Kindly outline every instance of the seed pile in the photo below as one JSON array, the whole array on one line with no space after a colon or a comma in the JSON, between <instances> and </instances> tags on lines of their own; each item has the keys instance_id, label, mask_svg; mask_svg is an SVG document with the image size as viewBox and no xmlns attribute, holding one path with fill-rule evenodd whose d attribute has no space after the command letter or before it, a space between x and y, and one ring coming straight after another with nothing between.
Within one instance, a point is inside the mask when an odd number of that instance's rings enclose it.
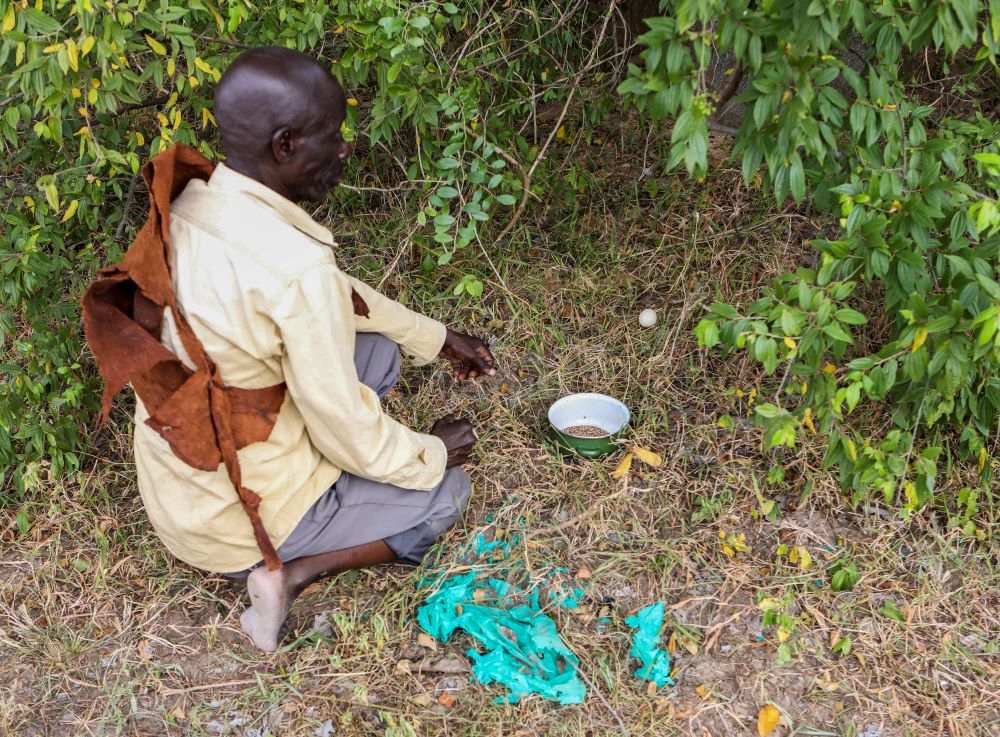
<instances>
[{"instance_id":1,"label":"seed pile","mask_svg":"<svg viewBox=\"0 0 1000 737\"><path fill-rule=\"evenodd\" d=\"M591 425L574 425L562 429L561 432L570 435L587 438L594 438L605 437L610 434L602 428Z\"/></svg>"}]
</instances>

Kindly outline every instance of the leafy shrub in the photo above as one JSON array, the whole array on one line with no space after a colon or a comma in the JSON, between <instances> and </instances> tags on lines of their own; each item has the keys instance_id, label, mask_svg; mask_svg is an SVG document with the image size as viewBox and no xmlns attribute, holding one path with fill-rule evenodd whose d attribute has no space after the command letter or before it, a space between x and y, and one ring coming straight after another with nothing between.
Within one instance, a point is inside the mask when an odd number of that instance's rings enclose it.
<instances>
[{"instance_id":1,"label":"leafy shrub","mask_svg":"<svg viewBox=\"0 0 1000 737\"><path fill-rule=\"evenodd\" d=\"M971 1L890 3L855 0L775 0L758 4L742 0L669 0L660 4L666 17L648 19L641 65L633 65L619 90L656 118L674 117L669 163L702 178L706 173L708 131L717 125L718 106L744 83L732 102L745 106L732 148L747 184L770 187L779 205L789 197L829 216L825 236L814 240L816 266L783 275L744 313L727 304L714 304L695 332L703 345L747 352L767 373L782 376L772 402L756 404L755 413L770 446L795 446L802 434L829 433L827 463L839 465L842 484L857 501L875 491L911 510L932 499L939 456L951 434L987 484L991 473L986 442L1000 425L1000 210L1000 123L978 109L980 72L995 80L1000 42L1000 3ZM974 104L960 117L948 116L907 88L914 60L927 54L940 54ZM848 420L865 399L890 425L881 438L862 435ZM718 92L708 85L718 54L730 54L733 83Z\"/></svg>"},{"instance_id":2,"label":"leafy shrub","mask_svg":"<svg viewBox=\"0 0 1000 737\"><path fill-rule=\"evenodd\" d=\"M395 170L394 188L405 193L406 216L414 223L412 239L423 250L425 270L448 264L463 249L480 246L482 223L513 221L545 173L544 146L530 144L522 132L534 119L536 103L572 96L586 73L598 73L607 60L596 54L595 29L606 29L611 13L593 14L579 3L570 11L556 3L539 0L500 10L484 0L401 2L362 0L358 2L213 0L149 3L144 0L0 0L0 137L5 145L0 192L6 204L0 246L0 329L3 335L0 395L0 485L22 492L35 479L78 469L87 423L96 416L97 382L82 345L77 304L83 288L97 266L118 258L141 220L144 196L136 175L143 160L180 141L217 156L210 88L233 57L245 48L263 44L285 45L315 54L342 80L350 96L346 136L358 139L357 177ZM454 272L454 293L477 297L484 290L480 275L467 264ZM613 104L610 99L584 103L584 113L594 118Z\"/></svg>"}]
</instances>

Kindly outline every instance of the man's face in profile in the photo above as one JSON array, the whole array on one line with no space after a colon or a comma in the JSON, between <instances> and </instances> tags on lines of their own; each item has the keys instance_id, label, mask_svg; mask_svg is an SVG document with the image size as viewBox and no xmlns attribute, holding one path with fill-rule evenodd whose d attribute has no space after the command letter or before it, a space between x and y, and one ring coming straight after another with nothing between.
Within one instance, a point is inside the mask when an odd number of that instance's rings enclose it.
<instances>
[{"instance_id":1,"label":"man's face in profile","mask_svg":"<svg viewBox=\"0 0 1000 737\"><path fill-rule=\"evenodd\" d=\"M290 192L296 200L319 202L325 200L332 188L339 184L345 161L350 154L350 145L343 139L342 128L346 116L344 95L337 84L331 80L330 93L325 99L316 101L316 114L309 126L299 134L293 158L285 165L292 168L288 177Z\"/></svg>"}]
</instances>

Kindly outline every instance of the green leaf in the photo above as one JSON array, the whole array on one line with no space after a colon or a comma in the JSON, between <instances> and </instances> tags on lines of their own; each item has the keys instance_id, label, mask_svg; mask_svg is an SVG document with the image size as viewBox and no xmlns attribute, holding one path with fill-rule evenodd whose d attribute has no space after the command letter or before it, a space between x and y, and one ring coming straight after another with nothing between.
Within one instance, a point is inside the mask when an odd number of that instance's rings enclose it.
<instances>
[{"instance_id":1,"label":"green leaf","mask_svg":"<svg viewBox=\"0 0 1000 737\"><path fill-rule=\"evenodd\" d=\"M832 338L848 344L852 344L853 340L848 332L844 330L840 324L836 322L831 322L823 327L823 331Z\"/></svg>"},{"instance_id":2,"label":"green leaf","mask_svg":"<svg viewBox=\"0 0 1000 737\"><path fill-rule=\"evenodd\" d=\"M736 309L730 305L723 303L715 302L710 306L709 310L714 314L726 319L734 319L738 317L738 313Z\"/></svg>"},{"instance_id":3,"label":"green leaf","mask_svg":"<svg viewBox=\"0 0 1000 737\"><path fill-rule=\"evenodd\" d=\"M860 312L851 308L840 308L835 313L835 317L841 322L851 325L862 325L867 322L867 318Z\"/></svg>"},{"instance_id":4,"label":"green leaf","mask_svg":"<svg viewBox=\"0 0 1000 737\"><path fill-rule=\"evenodd\" d=\"M793 161L789 169L789 185L791 193L796 203L800 204L805 196L805 178L802 161L797 154L793 157Z\"/></svg>"},{"instance_id":5,"label":"green leaf","mask_svg":"<svg viewBox=\"0 0 1000 737\"><path fill-rule=\"evenodd\" d=\"M496 198L501 205L510 206L514 205L516 202L516 198L509 194L499 194Z\"/></svg>"}]
</instances>

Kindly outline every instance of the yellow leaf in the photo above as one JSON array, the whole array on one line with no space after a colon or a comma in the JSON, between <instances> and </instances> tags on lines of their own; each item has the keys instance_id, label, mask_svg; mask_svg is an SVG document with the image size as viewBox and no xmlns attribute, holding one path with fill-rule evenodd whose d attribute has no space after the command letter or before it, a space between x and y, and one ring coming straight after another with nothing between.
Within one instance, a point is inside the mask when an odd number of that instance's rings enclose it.
<instances>
[{"instance_id":1,"label":"yellow leaf","mask_svg":"<svg viewBox=\"0 0 1000 737\"><path fill-rule=\"evenodd\" d=\"M173 77L175 73L176 69L176 62L175 58L171 56L167 62L166 72L168 77Z\"/></svg>"},{"instance_id":2,"label":"yellow leaf","mask_svg":"<svg viewBox=\"0 0 1000 737\"><path fill-rule=\"evenodd\" d=\"M144 34L147 42L151 49L158 55L165 56L167 52L166 47L160 42L148 34Z\"/></svg>"},{"instance_id":3,"label":"yellow leaf","mask_svg":"<svg viewBox=\"0 0 1000 737\"><path fill-rule=\"evenodd\" d=\"M70 67L73 71L78 71L78 67L79 51L74 39L67 39L66 42L68 62Z\"/></svg>"},{"instance_id":4,"label":"yellow leaf","mask_svg":"<svg viewBox=\"0 0 1000 737\"><path fill-rule=\"evenodd\" d=\"M346 101L347 105L354 107L355 107L359 104L355 98L347 98Z\"/></svg>"},{"instance_id":5,"label":"yellow leaf","mask_svg":"<svg viewBox=\"0 0 1000 737\"><path fill-rule=\"evenodd\" d=\"M790 349L794 350L796 348L796 344L795 340L790 337L786 336L783 340L784 345Z\"/></svg>"},{"instance_id":6,"label":"yellow leaf","mask_svg":"<svg viewBox=\"0 0 1000 737\"><path fill-rule=\"evenodd\" d=\"M192 75L188 77L188 83L192 89L197 88L200 84L199 80L194 76Z\"/></svg>"},{"instance_id":7,"label":"yellow leaf","mask_svg":"<svg viewBox=\"0 0 1000 737\"><path fill-rule=\"evenodd\" d=\"M566 135L565 127L560 125L557 130L556 137L559 141L565 139Z\"/></svg>"},{"instance_id":8,"label":"yellow leaf","mask_svg":"<svg viewBox=\"0 0 1000 737\"><path fill-rule=\"evenodd\" d=\"M794 546L788 554L788 561L793 564L797 563L799 559L799 554L800 546Z\"/></svg>"},{"instance_id":9,"label":"yellow leaf","mask_svg":"<svg viewBox=\"0 0 1000 737\"><path fill-rule=\"evenodd\" d=\"M845 438L843 441L845 445L851 460L856 462L858 457L856 446L853 440Z\"/></svg>"},{"instance_id":10,"label":"yellow leaf","mask_svg":"<svg viewBox=\"0 0 1000 737\"><path fill-rule=\"evenodd\" d=\"M611 478L619 479L625 476L630 470L633 458L633 453L627 453L615 470L610 474Z\"/></svg>"},{"instance_id":11,"label":"yellow leaf","mask_svg":"<svg viewBox=\"0 0 1000 737\"><path fill-rule=\"evenodd\" d=\"M63 45L61 43L57 44L53 44L46 47L43 50L44 53L55 53L63 49Z\"/></svg>"},{"instance_id":12,"label":"yellow leaf","mask_svg":"<svg viewBox=\"0 0 1000 737\"><path fill-rule=\"evenodd\" d=\"M782 643L788 640L790 636L790 632L784 628L779 627L777 631L777 637L779 642Z\"/></svg>"},{"instance_id":13,"label":"yellow leaf","mask_svg":"<svg viewBox=\"0 0 1000 737\"><path fill-rule=\"evenodd\" d=\"M696 693L703 699L706 699L710 697L710 693L704 685L698 685L695 689Z\"/></svg>"},{"instance_id":14,"label":"yellow leaf","mask_svg":"<svg viewBox=\"0 0 1000 737\"><path fill-rule=\"evenodd\" d=\"M978 461L978 473L982 473L985 469L986 463L988 457L987 452L984 446L979 452Z\"/></svg>"},{"instance_id":15,"label":"yellow leaf","mask_svg":"<svg viewBox=\"0 0 1000 737\"><path fill-rule=\"evenodd\" d=\"M925 342L928 335L928 329L922 326L917 328L916 334L912 345L911 352L917 351Z\"/></svg>"},{"instance_id":16,"label":"yellow leaf","mask_svg":"<svg viewBox=\"0 0 1000 737\"><path fill-rule=\"evenodd\" d=\"M137 131L135 132L137 144L139 146L143 146L145 142L144 136L141 132Z\"/></svg>"},{"instance_id":17,"label":"yellow leaf","mask_svg":"<svg viewBox=\"0 0 1000 737\"><path fill-rule=\"evenodd\" d=\"M205 106L202 110L202 127L203 129L207 128L209 122L211 122L214 127L216 122L214 117L210 110Z\"/></svg>"},{"instance_id":18,"label":"yellow leaf","mask_svg":"<svg viewBox=\"0 0 1000 737\"><path fill-rule=\"evenodd\" d=\"M17 45L15 55L15 65L20 66L23 62L26 50L26 44L23 42L19 42Z\"/></svg>"},{"instance_id":19,"label":"yellow leaf","mask_svg":"<svg viewBox=\"0 0 1000 737\"><path fill-rule=\"evenodd\" d=\"M87 97L89 104L96 104L98 99L98 93L96 88L91 88L88 92Z\"/></svg>"},{"instance_id":20,"label":"yellow leaf","mask_svg":"<svg viewBox=\"0 0 1000 737\"><path fill-rule=\"evenodd\" d=\"M781 715L778 709L771 704L766 704L760 711L758 717L757 729L759 737L766 737L777 727L781 720Z\"/></svg>"},{"instance_id":21,"label":"yellow leaf","mask_svg":"<svg viewBox=\"0 0 1000 737\"><path fill-rule=\"evenodd\" d=\"M164 114L160 112L157 113L157 118L161 125L165 127L169 125L169 122Z\"/></svg>"},{"instance_id":22,"label":"yellow leaf","mask_svg":"<svg viewBox=\"0 0 1000 737\"><path fill-rule=\"evenodd\" d=\"M79 200L74 199L67 208L61 220L63 223L67 221L73 217L77 210L79 205Z\"/></svg>"},{"instance_id":23,"label":"yellow leaf","mask_svg":"<svg viewBox=\"0 0 1000 737\"><path fill-rule=\"evenodd\" d=\"M96 36L89 35L85 37L80 46L80 51L81 55L86 56L92 49L96 42Z\"/></svg>"},{"instance_id":24,"label":"yellow leaf","mask_svg":"<svg viewBox=\"0 0 1000 737\"><path fill-rule=\"evenodd\" d=\"M206 62L199 57L196 57L194 62L196 67L206 74L211 74L213 68Z\"/></svg>"},{"instance_id":25,"label":"yellow leaf","mask_svg":"<svg viewBox=\"0 0 1000 737\"><path fill-rule=\"evenodd\" d=\"M811 553L803 546L798 546L799 554L799 566L801 570L805 570L811 567L812 563Z\"/></svg>"},{"instance_id":26,"label":"yellow leaf","mask_svg":"<svg viewBox=\"0 0 1000 737\"><path fill-rule=\"evenodd\" d=\"M51 183L44 184L43 188L46 198L51 210L55 211L58 210L58 191L55 184Z\"/></svg>"},{"instance_id":27,"label":"yellow leaf","mask_svg":"<svg viewBox=\"0 0 1000 737\"><path fill-rule=\"evenodd\" d=\"M9 3L7 9L0 24L0 28L4 32L9 32L15 27L16 21L15 12L13 3Z\"/></svg>"},{"instance_id":28,"label":"yellow leaf","mask_svg":"<svg viewBox=\"0 0 1000 737\"><path fill-rule=\"evenodd\" d=\"M663 460L660 455L647 449L637 446L633 446L632 451L637 457L650 466L656 468L662 464Z\"/></svg>"},{"instance_id":29,"label":"yellow leaf","mask_svg":"<svg viewBox=\"0 0 1000 737\"><path fill-rule=\"evenodd\" d=\"M91 80L91 87L95 89L99 89L101 87L101 83L100 79L94 78L92 79Z\"/></svg>"},{"instance_id":30,"label":"yellow leaf","mask_svg":"<svg viewBox=\"0 0 1000 737\"><path fill-rule=\"evenodd\" d=\"M82 95L82 91L78 88L75 87L70 89L71 95L74 99L79 99Z\"/></svg>"},{"instance_id":31,"label":"yellow leaf","mask_svg":"<svg viewBox=\"0 0 1000 737\"><path fill-rule=\"evenodd\" d=\"M814 423L812 417L812 412L811 408L806 407L803 418L803 423L810 429L813 434L816 434L817 431Z\"/></svg>"},{"instance_id":32,"label":"yellow leaf","mask_svg":"<svg viewBox=\"0 0 1000 737\"><path fill-rule=\"evenodd\" d=\"M836 372L836 367L832 364L828 363L823 366L823 372L830 375Z\"/></svg>"},{"instance_id":33,"label":"yellow leaf","mask_svg":"<svg viewBox=\"0 0 1000 737\"><path fill-rule=\"evenodd\" d=\"M668 654L673 655L677 652L677 642L676 633L672 633L668 641L667 648Z\"/></svg>"}]
</instances>

